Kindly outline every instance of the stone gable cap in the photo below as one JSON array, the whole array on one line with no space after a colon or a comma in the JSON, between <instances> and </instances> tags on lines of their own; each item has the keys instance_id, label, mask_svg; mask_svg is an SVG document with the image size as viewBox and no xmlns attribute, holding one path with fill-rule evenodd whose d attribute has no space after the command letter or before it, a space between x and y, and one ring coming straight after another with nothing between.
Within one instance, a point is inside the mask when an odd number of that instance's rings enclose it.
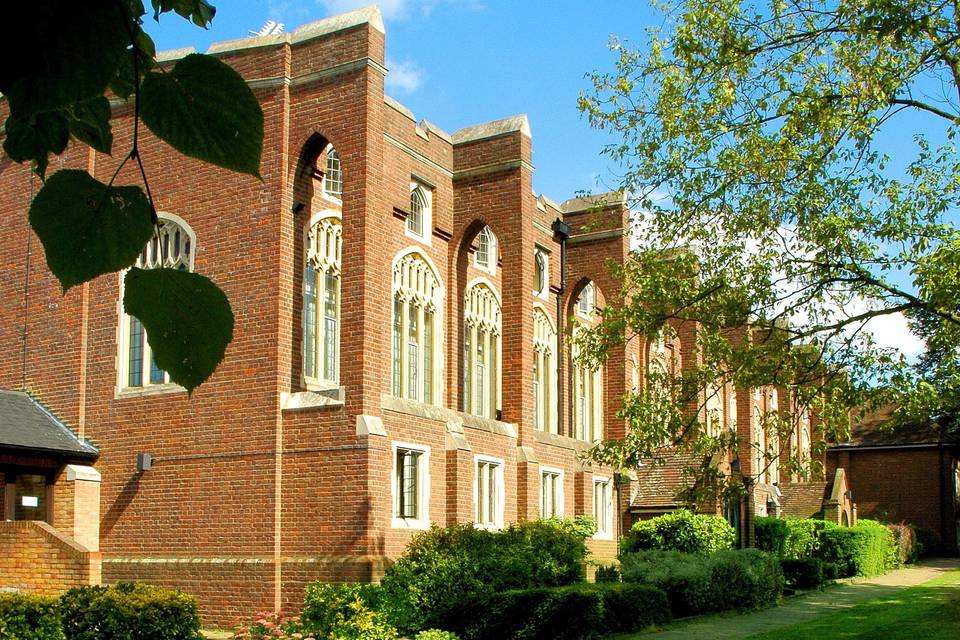
<instances>
[{"instance_id":1,"label":"stone gable cap","mask_svg":"<svg viewBox=\"0 0 960 640\"><path fill-rule=\"evenodd\" d=\"M220 53L251 48L283 44L283 43L296 44L358 26L366 24L381 33L385 33L385 27L379 7L375 5L370 5L352 11L305 24L291 32L264 36L249 37L214 43L208 48L207 53Z\"/></svg>"},{"instance_id":2,"label":"stone gable cap","mask_svg":"<svg viewBox=\"0 0 960 640\"><path fill-rule=\"evenodd\" d=\"M519 114L502 119L461 128L453 133L452 140L456 144L489 138L518 131L528 137L532 137L529 120L526 114Z\"/></svg>"},{"instance_id":3,"label":"stone gable cap","mask_svg":"<svg viewBox=\"0 0 960 640\"><path fill-rule=\"evenodd\" d=\"M589 210L599 207L608 208L626 206L626 197L624 193L616 191L609 192L578 197L566 200L560 205L563 213L570 213Z\"/></svg>"}]
</instances>

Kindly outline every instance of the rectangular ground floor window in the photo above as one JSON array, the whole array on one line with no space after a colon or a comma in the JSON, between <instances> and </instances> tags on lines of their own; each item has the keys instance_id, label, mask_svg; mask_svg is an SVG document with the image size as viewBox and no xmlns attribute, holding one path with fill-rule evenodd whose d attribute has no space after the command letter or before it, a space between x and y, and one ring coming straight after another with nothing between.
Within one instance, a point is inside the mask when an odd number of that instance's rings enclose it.
<instances>
[{"instance_id":1,"label":"rectangular ground floor window","mask_svg":"<svg viewBox=\"0 0 960 640\"><path fill-rule=\"evenodd\" d=\"M429 528L429 447L412 444L395 442L393 446L393 461L392 486L393 504L392 523L394 527L419 528Z\"/></svg>"},{"instance_id":2,"label":"rectangular ground floor window","mask_svg":"<svg viewBox=\"0 0 960 640\"><path fill-rule=\"evenodd\" d=\"M612 484L610 478L594 476L593 481L593 517L597 525L597 531L594 537L600 539L611 539L613 531L613 507Z\"/></svg>"},{"instance_id":3,"label":"rectangular ground floor window","mask_svg":"<svg viewBox=\"0 0 960 640\"><path fill-rule=\"evenodd\" d=\"M504 491L504 464L501 459L477 455L475 459L475 483L474 487L475 523L479 526L490 528L499 528L503 526Z\"/></svg>"},{"instance_id":4,"label":"rectangular ground floor window","mask_svg":"<svg viewBox=\"0 0 960 640\"><path fill-rule=\"evenodd\" d=\"M540 513L542 518L548 518L563 516L563 472L558 469L553 469L541 467L541 503Z\"/></svg>"}]
</instances>

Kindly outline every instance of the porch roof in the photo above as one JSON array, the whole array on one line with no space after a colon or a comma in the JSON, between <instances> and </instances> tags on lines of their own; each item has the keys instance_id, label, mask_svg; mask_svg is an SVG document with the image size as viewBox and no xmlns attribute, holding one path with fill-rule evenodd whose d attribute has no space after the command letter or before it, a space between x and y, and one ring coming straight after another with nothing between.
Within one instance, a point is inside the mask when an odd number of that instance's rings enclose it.
<instances>
[{"instance_id":1,"label":"porch roof","mask_svg":"<svg viewBox=\"0 0 960 640\"><path fill-rule=\"evenodd\" d=\"M0 449L15 450L75 458L94 459L98 457L100 451L91 444L79 438L72 430L26 392L0 389Z\"/></svg>"}]
</instances>

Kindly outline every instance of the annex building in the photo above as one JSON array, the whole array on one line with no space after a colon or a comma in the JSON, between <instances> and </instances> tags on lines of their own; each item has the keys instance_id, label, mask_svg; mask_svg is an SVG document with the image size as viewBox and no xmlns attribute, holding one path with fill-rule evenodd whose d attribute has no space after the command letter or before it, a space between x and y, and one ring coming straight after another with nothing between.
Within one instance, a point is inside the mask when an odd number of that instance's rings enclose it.
<instances>
[{"instance_id":1,"label":"annex building","mask_svg":"<svg viewBox=\"0 0 960 640\"><path fill-rule=\"evenodd\" d=\"M384 26L377 8L366 8L303 26L292 33L219 43L209 50L242 73L260 100L266 118L261 181L181 156L143 130L140 148L161 215L160 234L143 250L140 267L172 266L204 273L227 293L237 318L232 342L218 371L190 397L154 365L142 325L123 313L120 275L106 275L62 295L28 226L26 212L39 184L27 167L0 159L0 259L2 263L0 327L0 505L0 588L55 591L74 584L135 579L182 589L199 596L205 621L215 625L261 610L297 609L308 581L374 581L419 529L459 522L494 528L525 518L593 515L600 529L590 544L596 558L613 558L618 530L660 509L673 490L669 466L656 478L615 476L613 470L585 464L579 454L600 439L624 435L625 424L616 414L625 393L644 384L648 370L673 370L695 361L696 326L677 326L649 345L632 339L596 371L577 365L568 337L597 321L595 310L618 291L606 263L625 260L629 249L627 204L615 194L556 202L534 192L531 130L526 116L515 116L447 133L384 95ZM737 428L746 439L737 462L758 478L757 514L775 506L781 480L754 452L756 414L790 401L786 391L717 389L705 402L717 428ZM50 168L79 167L106 181L118 160L72 146ZM806 417L789 442L761 445L808 456L816 421ZM132 105L115 101L113 131L117 150L130 145ZM140 182L127 166L117 184ZM189 51L172 51L161 58L170 63Z\"/></svg>"}]
</instances>

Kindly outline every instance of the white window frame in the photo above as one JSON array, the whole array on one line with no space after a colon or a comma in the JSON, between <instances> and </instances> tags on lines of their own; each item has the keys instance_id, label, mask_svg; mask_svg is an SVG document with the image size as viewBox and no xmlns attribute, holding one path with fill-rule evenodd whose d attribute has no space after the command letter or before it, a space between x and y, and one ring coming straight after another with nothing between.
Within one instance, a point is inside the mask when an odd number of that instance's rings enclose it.
<instances>
[{"instance_id":1,"label":"white window frame","mask_svg":"<svg viewBox=\"0 0 960 640\"><path fill-rule=\"evenodd\" d=\"M593 537L602 540L613 540L613 514L614 508L613 485L611 477L594 475L592 479L593 491L593 516L597 525L597 530ZM597 511L597 484L606 485L606 490L605 511L604 518L599 517Z\"/></svg>"},{"instance_id":2,"label":"white window frame","mask_svg":"<svg viewBox=\"0 0 960 640\"><path fill-rule=\"evenodd\" d=\"M548 299L550 286L549 281L550 281L549 252L538 246L534 248L534 264L535 286L536 284L537 262L538 257L542 258L543 264L543 280L541 288L539 290L534 286L532 294L544 300Z\"/></svg>"},{"instance_id":3,"label":"white window frame","mask_svg":"<svg viewBox=\"0 0 960 640\"><path fill-rule=\"evenodd\" d=\"M478 269L496 276L496 273L499 255L498 250L498 241L496 236L490 227L485 225L477 235L477 249L474 254L474 266ZM481 236L485 234L487 238L488 254L486 265L480 259Z\"/></svg>"},{"instance_id":4,"label":"white window frame","mask_svg":"<svg viewBox=\"0 0 960 640\"><path fill-rule=\"evenodd\" d=\"M417 233L410 228L410 220L409 216L404 222L404 228L406 236L416 240L428 246L432 245L432 234L433 226L432 222L433 200L433 189L423 182L414 180L410 182L410 199L407 204L410 208L410 215L412 215L412 200L414 193L418 191L422 194L424 202L424 207L422 212L421 227L421 233Z\"/></svg>"},{"instance_id":5,"label":"white window frame","mask_svg":"<svg viewBox=\"0 0 960 640\"><path fill-rule=\"evenodd\" d=\"M596 289L592 282L588 282L583 288L577 298L575 305L575 311L576 315L587 320L592 320L596 306Z\"/></svg>"},{"instance_id":6,"label":"white window frame","mask_svg":"<svg viewBox=\"0 0 960 640\"><path fill-rule=\"evenodd\" d=\"M391 467L391 485L392 489L391 514L391 524L392 528L417 529L428 529L430 525L430 454L431 450L429 446L399 441L393 441L391 449L392 458ZM417 515L413 517L402 517L398 515L400 502L400 496L399 477L397 465L398 453L401 450L420 453L417 459Z\"/></svg>"},{"instance_id":7,"label":"white window frame","mask_svg":"<svg viewBox=\"0 0 960 640\"><path fill-rule=\"evenodd\" d=\"M342 162L339 153L332 144L328 144L324 149L322 156L324 160L323 177L321 181L321 194L323 198L339 205L342 204L343 179ZM327 185L329 169L329 154L332 150L336 155L335 157L338 163L340 190L340 195L337 195L327 189Z\"/></svg>"},{"instance_id":8,"label":"white window frame","mask_svg":"<svg viewBox=\"0 0 960 640\"><path fill-rule=\"evenodd\" d=\"M313 228L328 219L335 220L341 231L333 237L335 257L323 256L321 260L328 264L314 265L324 267L322 272L325 276L327 270L332 270L337 282L337 292L335 304L335 336L333 342L333 353L334 374L332 378L327 378L323 371L326 355L326 341L322 339L326 329L321 329L320 321L325 319L323 307L325 303L326 283L325 277L319 279L315 301L317 306L315 333L315 344L313 348L313 357L317 373L316 377L309 375L305 369L305 359L308 347L306 339L306 325L308 318L305 299L302 310L301 337L301 374L304 387L311 390L324 390L338 387L340 378L340 346L342 330L341 318L342 296L341 258L342 244L342 222L340 212L333 210L324 210L313 215L304 229L304 273L310 256L309 239ZM301 285L301 299L306 298L303 290L306 284L305 280Z\"/></svg>"},{"instance_id":9,"label":"white window frame","mask_svg":"<svg viewBox=\"0 0 960 640\"><path fill-rule=\"evenodd\" d=\"M124 291L124 278L128 270L120 271L119 286L119 296L117 305L119 321L117 331L117 395L172 392L185 391L183 387L171 381L168 373L163 372L163 382L157 383L150 381L150 369L152 365L152 352L144 329L142 333L141 385L129 385L130 365L130 341L131 337L130 326L132 317L126 313L123 305ZM198 247L196 233L184 219L174 214L166 212L157 212L158 220L175 224L185 233L190 244L188 259L188 272L195 272L195 259ZM143 254L137 260L136 266L140 266ZM147 245L154 241L153 235ZM146 245L143 252L147 251Z\"/></svg>"},{"instance_id":10,"label":"white window frame","mask_svg":"<svg viewBox=\"0 0 960 640\"><path fill-rule=\"evenodd\" d=\"M564 517L564 470L557 468L541 466L539 476L540 495L539 506L541 518ZM553 480L554 488L553 513L548 515L545 511L544 479L546 475L556 476L555 480Z\"/></svg>"},{"instance_id":11,"label":"white window frame","mask_svg":"<svg viewBox=\"0 0 960 640\"><path fill-rule=\"evenodd\" d=\"M725 409L726 405L722 387L712 383L708 383L705 389L704 417L706 435L713 437L719 437L724 430L724 426L726 422Z\"/></svg>"},{"instance_id":12,"label":"white window frame","mask_svg":"<svg viewBox=\"0 0 960 640\"><path fill-rule=\"evenodd\" d=\"M505 486L504 475L505 464L503 459L485 455L474 455L473 503L474 507L474 525L478 528L494 530L501 529L504 525ZM481 507L479 494L481 475L481 464L490 465L494 474L494 484L496 491L493 501L493 514L489 521L483 523L481 516Z\"/></svg>"}]
</instances>

